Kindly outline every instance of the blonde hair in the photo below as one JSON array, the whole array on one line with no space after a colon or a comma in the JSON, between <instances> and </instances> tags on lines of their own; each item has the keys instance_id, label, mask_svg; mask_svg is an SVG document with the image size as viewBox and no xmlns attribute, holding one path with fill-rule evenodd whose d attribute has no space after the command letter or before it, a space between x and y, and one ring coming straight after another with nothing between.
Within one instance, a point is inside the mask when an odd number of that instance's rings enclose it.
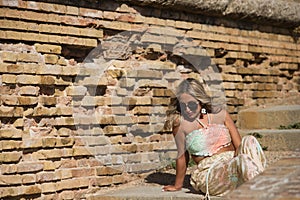
<instances>
[{"instance_id":1,"label":"blonde hair","mask_svg":"<svg viewBox=\"0 0 300 200\"><path fill-rule=\"evenodd\" d=\"M208 113L216 113L223 109L220 108L222 107L216 106L212 106L212 99L207 93L205 89L204 84L197 80L192 78L187 78L180 83L176 91L176 97L172 98L171 97L171 102L169 106L169 110L167 112L167 119L165 124L166 128L171 128L178 126L180 123L180 119L181 113L180 111L179 100L178 98L184 93L190 94L192 96L199 102L202 108L205 108Z\"/></svg>"}]
</instances>

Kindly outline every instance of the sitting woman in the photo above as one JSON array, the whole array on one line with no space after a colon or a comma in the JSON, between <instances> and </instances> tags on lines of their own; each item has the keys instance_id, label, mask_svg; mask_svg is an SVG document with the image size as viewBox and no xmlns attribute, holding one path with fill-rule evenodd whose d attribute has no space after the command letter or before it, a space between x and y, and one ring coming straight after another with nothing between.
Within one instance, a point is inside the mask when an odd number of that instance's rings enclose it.
<instances>
[{"instance_id":1,"label":"sitting woman","mask_svg":"<svg viewBox=\"0 0 300 200\"><path fill-rule=\"evenodd\" d=\"M163 187L163 191L174 191L181 190L186 172L190 156L198 166L191 174L191 184L196 190L207 194L204 196L209 198L209 194L217 196L221 196L226 194L244 182L249 180L265 170L266 163L266 159L261 147L255 137L249 136L241 137L233 121L226 110L219 106L212 106L211 99L205 91L203 85L198 81L190 78L181 82L178 88L176 96L177 97L173 111L169 116L173 131L178 152L178 156L176 160L176 177L174 185L168 185Z\"/></svg>"}]
</instances>

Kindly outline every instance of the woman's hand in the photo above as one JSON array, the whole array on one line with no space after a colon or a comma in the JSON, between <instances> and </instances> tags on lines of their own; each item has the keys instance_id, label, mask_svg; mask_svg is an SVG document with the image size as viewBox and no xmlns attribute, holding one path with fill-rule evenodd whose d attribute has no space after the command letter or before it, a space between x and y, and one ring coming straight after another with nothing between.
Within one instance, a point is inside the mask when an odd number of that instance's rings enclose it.
<instances>
[{"instance_id":1,"label":"woman's hand","mask_svg":"<svg viewBox=\"0 0 300 200\"><path fill-rule=\"evenodd\" d=\"M168 186L164 186L162 189L162 191L170 191L168 192L178 191L182 189L182 187L177 187L173 185L166 185Z\"/></svg>"}]
</instances>

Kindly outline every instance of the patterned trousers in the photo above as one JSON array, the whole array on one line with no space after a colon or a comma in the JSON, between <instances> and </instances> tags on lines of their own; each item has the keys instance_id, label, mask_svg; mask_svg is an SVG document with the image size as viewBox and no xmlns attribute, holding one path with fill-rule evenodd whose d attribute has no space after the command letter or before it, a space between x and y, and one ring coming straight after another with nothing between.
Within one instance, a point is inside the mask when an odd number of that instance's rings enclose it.
<instances>
[{"instance_id":1,"label":"patterned trousers","mask_svg":"<svg viewBox=\"0 0 300 200\"><path fill-rule=\"evenodd\" d=\"M251 136L246 136L242 138L241 144L239 147L237 156L234 156L234 152L232 151L223 152L204 159L198 163L197 168L192 172L191 177L191 184L195 190L204 192L209 199L209 195L219 196L223 196L243 183L251 179L259 174L265 170L266 164L266 159L262 149L255 137Z\"/></svg>"}]
</instances>

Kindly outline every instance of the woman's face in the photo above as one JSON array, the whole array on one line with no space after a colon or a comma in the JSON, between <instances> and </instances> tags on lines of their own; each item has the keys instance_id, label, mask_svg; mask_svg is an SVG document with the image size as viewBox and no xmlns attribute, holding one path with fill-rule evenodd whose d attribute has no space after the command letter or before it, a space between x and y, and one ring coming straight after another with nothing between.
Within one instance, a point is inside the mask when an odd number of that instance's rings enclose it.
<instances>
[{"instance_id":1,"label":"woman's face","mask_svg":"<svg viewBox=\"0 0 300 200\"><path fill-rule=\"evenodd\" d=\"M183 115L189 119L192 120L199 116L200 115L201 107L200 103L194 97L189 94L185 93L184 93L179 96L179 98L180 108Z\"/></svg>"}]
</instances>

